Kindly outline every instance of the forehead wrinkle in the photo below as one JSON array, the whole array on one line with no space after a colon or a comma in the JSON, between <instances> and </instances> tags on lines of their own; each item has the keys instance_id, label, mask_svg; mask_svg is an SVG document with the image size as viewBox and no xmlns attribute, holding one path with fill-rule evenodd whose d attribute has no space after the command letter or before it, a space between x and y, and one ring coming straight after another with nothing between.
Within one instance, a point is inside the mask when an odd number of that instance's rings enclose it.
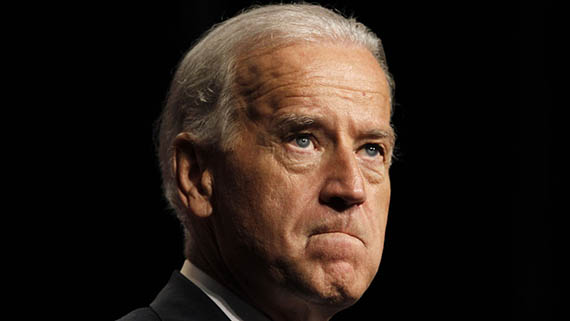
<instances>
[{"instance_id":1,"label":"forehead wrinkle","mask_svg":"<svg viewBox=\"0 0 570 321\"><path fill-rule=\"evenodd\" d=\"M258 81L263 78L263 71L255 75L255 79L251 79L247 81L243 78L237 83L242 89L242 94L248 95L251 100L255 100L268 95L277 90L284 89L291 89L291 93L283 93L284 98L293 95L301 96L305 95L308 96L317 92L336 93L342 92L365 97L367 95L376 95L384 97L386 99L390 99L386 92L379 89L382 85L368 79L349 80L335 75L315 75L311 70L295 70L284 73L274 72L270 70L266 70L269 77L263 81ZM301 89L306 88L306 90Z\"/></svg>"},{"instance_id":2,"label":"forehead wrinkle","mask_svg":"<svg viewBox=\"0 0 570 321\"><path fill-rule=\"evenodd\" d=\"M250 98L254 98L262 96L266 93L276 88L292 84L310 71L302 68L278 58L279 56L268 55L264 52L254 55L250 55L238 60L236 79L235 84L242 95ZM275 82L279 83L276 87L272 86Z\"/></svg>"},{"instance_id":3,"label":"forehead wrinkle","mask_svg":"<svg viewBox=\"0 0 570 321\"><path fill-rule=\"evenodd\" d=\"M385 76L381 70L382 76L369 72L370 68L366 63L355 66L348 60L342 60L336 59L335 65L330 65L328 60L322 61L312 56L312 51L307 51L302 47L296 47L294 52L265 52L254 55L245 56L239 61L234 87L244 108L250 119L256 122L263 121L267 126L271 122L272 114L283 108L323 109L339 107L350 115L350 111L341 106L354 105L368 108L389 109L390 103L389 90L384 90L387 85ZM324 54L330 56L330 52ZM340 57L344 57L342 52Z\"/></svg>"},{"instance_id":4,"label":"forehead wrinkle","mask_svg":"<svg viewBox=\"0 0 570 321\"><path fill-rule=\"evenodd\" d=\"M245 99L252 105L256 102L263 100L270 105L271 108L275 110L291 105L299 105L308 107L321 105L321 99L342 99L356 104L369 106L386 105L390 105L390 98L381 91L367 89L358 89L348 86L329 83L301 83L293 81L289 83L284 83L260 93L252 93ZM330 105L330 101L326 103Z\"/></svg>"},{"instance_id":5,"label":"forehead wrinkle","mask_svg":"<svg viewBox=\"0 0 570 321\"><path fill-rule=\"evenodd\" d=\"M334 94L348 98L354 98L370 96L381 96L389 102L390 98L380 89L383 85L367 78L356 79L348 79L342 74L327 74L329 70L319 65L311 67L301 65L297 62L282 61L278 59L267 59L262 55L255 55L253 60L245 59L239 68L236 83L239 93L250 103L270 95L276 91L280 91L280 95L276 95L272 100L294 96L317 96L321 91L324 95L333 93L333 89L338 89ZM277 60L283 62L278 64Z\"/></svg>"}]
</instances>

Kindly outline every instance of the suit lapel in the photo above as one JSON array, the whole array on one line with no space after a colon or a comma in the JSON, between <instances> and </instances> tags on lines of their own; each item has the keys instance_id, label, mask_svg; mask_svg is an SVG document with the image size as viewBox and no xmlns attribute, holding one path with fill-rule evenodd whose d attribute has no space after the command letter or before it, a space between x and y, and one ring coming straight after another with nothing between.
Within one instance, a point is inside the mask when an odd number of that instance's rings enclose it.
<instances>
[{"instance_id":1,"label":"suit lapel","mask_svg":"<svg viewBox=\"0 0 570 321\"><path fill-rule=\"evenodd\" d=\"M156 298L150 305L160 317L164 321L230 321L228 317L218 307L211 299L189 280L177 271L174 271L167 285L161 291Z\"/></svg>"}]
</instances>

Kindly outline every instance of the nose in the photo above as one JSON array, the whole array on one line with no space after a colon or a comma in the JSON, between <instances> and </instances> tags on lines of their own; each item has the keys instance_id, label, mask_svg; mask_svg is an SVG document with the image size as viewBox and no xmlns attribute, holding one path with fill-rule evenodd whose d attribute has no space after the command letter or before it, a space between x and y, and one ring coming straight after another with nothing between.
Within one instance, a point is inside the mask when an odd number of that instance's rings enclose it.
<instances>
[{"instance_id":1,"label":"nose","mask_svg":"<svg viewBox=\"0 0 570 321\"><path fill-rule=\"evenodd\" d=\"M326 177L324 184L320 192L319 199L320 202L332 208L336 211L341 212L365 202L366 198L364 179L358 165L355 153L350 149L340 150L340 147L331 158L328 163Z\"/></svg>"}]
</instances>

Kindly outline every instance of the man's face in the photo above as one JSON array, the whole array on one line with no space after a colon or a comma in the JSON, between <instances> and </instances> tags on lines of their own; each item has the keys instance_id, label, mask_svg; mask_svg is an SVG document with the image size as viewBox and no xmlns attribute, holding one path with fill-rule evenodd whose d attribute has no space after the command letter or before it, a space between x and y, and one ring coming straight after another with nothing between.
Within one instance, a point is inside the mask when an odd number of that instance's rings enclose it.
<instances>
[{"instance_id":1,"label":"man's face","mask_svg":"<svg viewBox=\"0 0 570 321\"><path fill-rule=\"evenodd\" d=\"M333 45L293 45L281 49L245 56L239 61L235 90L244 109L240 123L240 133L231 150L221 155L213 174L213 228L222 258L241 289L255 301L264 301L253 294L263 293L266 297L309 301L317 304L346 305L354 303L368 287L377 271L381 258L390 197L389 160L393 145L393 134L390 124L390 91L384 74L374 57L362 48Z\"/></svg>"}]
</instances>

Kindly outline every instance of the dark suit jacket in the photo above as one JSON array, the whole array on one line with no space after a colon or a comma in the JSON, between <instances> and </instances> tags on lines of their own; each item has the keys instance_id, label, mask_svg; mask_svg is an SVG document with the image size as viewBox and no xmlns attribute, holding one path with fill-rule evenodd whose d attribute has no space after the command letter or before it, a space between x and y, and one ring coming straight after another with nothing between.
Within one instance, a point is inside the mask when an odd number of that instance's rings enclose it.
<instances>
[{"instance_id":1,"label":"dark suit jacket","mask_svg":"<svg viewBox=\"0 0 570 321\"><path fill-rule=\"evenodd\" d=\"M189 280L176 270L172 275L167 285L161 291L149 307L142 308L135 310L118 320L119 321L221 321L229 321L229 319L208 296Z\"/></svg>"}]
</instances>

